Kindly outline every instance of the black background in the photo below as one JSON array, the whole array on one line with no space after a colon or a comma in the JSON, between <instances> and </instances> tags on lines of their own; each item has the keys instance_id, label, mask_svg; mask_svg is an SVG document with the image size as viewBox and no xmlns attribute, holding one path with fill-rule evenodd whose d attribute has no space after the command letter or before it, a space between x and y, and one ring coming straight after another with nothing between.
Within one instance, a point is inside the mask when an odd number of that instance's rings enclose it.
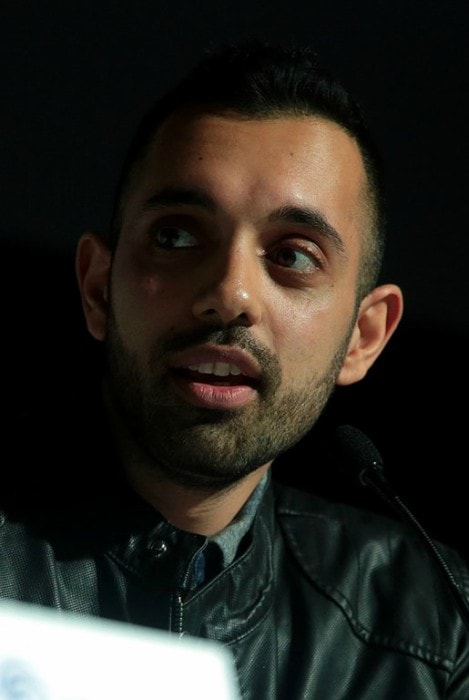
<instances>
[{"instance_id":1,"label":"black background","mask_svg":"<svg viewBox=\"0 0 469 700\"><path fill-rule=\"evenodd\" d=\"M47 396L50 386L83 369L89 351L74 280L73 253L78 236L87 228L106 228L119 167L136 122L158 93L179 78L206 47L230 40L253 37L313 45L354 92L366 111L385 160L390 209L388 262L384 277L403 286L406 302L405 319L382 357L361 384L336 393L322 421L326 431L337 422L353 423L369 433L381 450L390 479L433 535L454 544L468 554L466 480L468 461L466 450L469 328L468 300L467 127L468 14L466 1L280 2L141 2L2 2L0 29L2 105L0 120L1 204L0 236L4 406L7 411ZM321 466L321 452L309 437L278 463L285 478L349 498L354 490ZM300 452L303 465L293 467Z\"/></svg>"}]
</instances>

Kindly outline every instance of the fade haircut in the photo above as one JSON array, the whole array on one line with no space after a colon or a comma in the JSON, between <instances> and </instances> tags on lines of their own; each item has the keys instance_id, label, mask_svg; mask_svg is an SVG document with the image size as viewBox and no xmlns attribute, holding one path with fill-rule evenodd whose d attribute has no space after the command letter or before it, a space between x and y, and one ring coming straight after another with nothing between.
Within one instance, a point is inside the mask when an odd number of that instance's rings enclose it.
<instances>
[{"instance_id":1,"label":"fade haircut","mask_svg":"<svg viewBox=\"0 0 469 700\"><path fill-rule=\"evenodd\" d=\"M116 247L120 231L125 196L134 173L145 156L159 126L173 113L190 108L213 114L232 111L246 118L263 119L289 117L319 116L338 124L354 139L361 153L367 182L364 204L367 222L356 293L358 303L377 283L383 262L385 239L385 212L381 161L360 106L339 80L320 65L317 54L309 47L274 46L260 41L250 41L235 45L227 45L207 52L199 63L171 90L155 102L139 124L126 154L117 187L112 215L108 243L113 251Z\"/></svg>"}]
</instances>

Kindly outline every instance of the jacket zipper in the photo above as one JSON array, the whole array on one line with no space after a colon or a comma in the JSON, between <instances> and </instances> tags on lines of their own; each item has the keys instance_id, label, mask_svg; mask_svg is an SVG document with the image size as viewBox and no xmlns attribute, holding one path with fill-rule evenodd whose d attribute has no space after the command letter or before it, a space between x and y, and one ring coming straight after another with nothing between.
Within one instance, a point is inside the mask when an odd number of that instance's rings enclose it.
<instances>
[{"instance_id":1,"label":"jacket zipper","mask_svg":"<svg viewBox=\"0 0 469 700\"><path fill-rule=\"evenodd\" d=\"M181 638L184 634L183 627L184 607L183 598L181 592L177 590L175 598L175 621L174 630Z\"/></svg>"},{"instance_id":2,"label":"jacket zipper","mask_svg":"<svg viewBox=\"0 0 469 700\"><path fill-rule=\"evenodd\" d=\"M194 563L195 558L201 554L207 545L207 540L194 554L191 558L184 575L181 589L177 590L175 594L174 607L174 613L172 617L170 628L174 632L180 637L184 636L184 591L186 596L191 594L187 589L188 582L190 577L190 573Z\"/></svg>"}]
</instances>

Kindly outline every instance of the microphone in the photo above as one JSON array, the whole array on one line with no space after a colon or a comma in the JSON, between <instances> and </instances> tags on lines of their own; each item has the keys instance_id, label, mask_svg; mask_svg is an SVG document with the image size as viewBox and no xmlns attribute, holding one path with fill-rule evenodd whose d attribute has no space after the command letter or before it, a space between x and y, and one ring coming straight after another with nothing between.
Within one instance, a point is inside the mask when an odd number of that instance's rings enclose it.
<instances>
[{"instance_id":1,"label":"microphone","mask_svg":"<svg viewBox=\"0 0 469 700\"><path fill-rule=\"evenodd\" d=\"M350 464L361 484L372 489L386 502L393 508L402 519L410 524L418 533L430 557L436 564L448 585L464 624L469 628L469 603L463 591L457 582L449 566L434 542L420 523L391 486L385 477L383 460L373 442L359 429L350 425L341 425L336 430L336 435L338 446L338 454Z\"/></svg>"}]
</instances>

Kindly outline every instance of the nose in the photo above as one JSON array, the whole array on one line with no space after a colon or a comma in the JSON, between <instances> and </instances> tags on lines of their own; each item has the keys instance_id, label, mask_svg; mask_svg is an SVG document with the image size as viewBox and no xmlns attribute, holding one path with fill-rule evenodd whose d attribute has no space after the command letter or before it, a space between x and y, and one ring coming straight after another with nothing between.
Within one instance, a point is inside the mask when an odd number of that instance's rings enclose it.
<instances>
[{"instance_id":1,"label":"nose","mask_svg":"<svg viewBox=\"0 0 469 700\"><path fill-rule=\"evenodd\" d=\"M243 249L238 249L218 254L202 269L199 289L193 304L193 314L198 319L211 324L220 323L227 327L236 325L251 326L259 321L261 314L261 274L259 257L254 252Z\"/></svg>"}]
</instances>

